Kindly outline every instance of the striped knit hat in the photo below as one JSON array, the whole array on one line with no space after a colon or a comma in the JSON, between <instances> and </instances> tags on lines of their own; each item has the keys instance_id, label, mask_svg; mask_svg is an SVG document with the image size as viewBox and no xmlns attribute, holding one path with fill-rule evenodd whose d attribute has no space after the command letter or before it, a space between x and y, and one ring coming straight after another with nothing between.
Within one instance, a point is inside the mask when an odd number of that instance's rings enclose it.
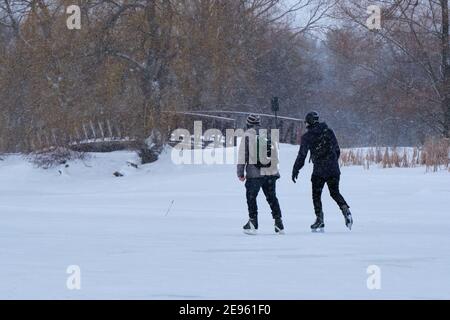
<instances>
[{"instance_id":1,"label":"striped knit hat","mask_svg":"<svg viewBox=\"0 0 450 320\"><path fill-rule=\"evenodd\" d=\"M247 122L247 126L259 126L261 124L261 120L259 116L257 115L252 114L250 115L249 115L246 122Z\"/></svg>"}]
</instances>

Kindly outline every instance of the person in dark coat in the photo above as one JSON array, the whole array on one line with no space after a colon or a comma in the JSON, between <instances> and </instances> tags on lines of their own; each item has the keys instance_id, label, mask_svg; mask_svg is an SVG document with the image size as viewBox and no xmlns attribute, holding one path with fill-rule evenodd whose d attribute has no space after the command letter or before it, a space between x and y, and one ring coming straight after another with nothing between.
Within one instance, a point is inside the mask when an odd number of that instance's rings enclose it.
<instances>
[{"instance_id":1,"label":"person in dark coat","mask_svg":"<svg viewBox=\"0 0 450 320\"><path fill-rule=\"evenodd\" d=\"M245 182L246 194L249 216L249 221L243 228L245 234L256 234L258 227L258 214L257 197L261 188L271 209L273 218L275 222L275 232L278 234L284 234L284 226L282 220L282 215L278 199L276 195L276 183L280 176L278 169L278 153L276 144L260 134L260 117L256 115L249 115L247 119L247 131L242 140L239 147L239 159L237 167L237 176L241 182ZM257 141L264 141L265 145L264 150L267 154L270 149L270 160L267 164L258 163L256 154L258 147L264 147L261 145L256 146Z\"/></svg>"},{"instance_id":2,"label":"person in dark coat","mask_svg":"<svg viewBox=\"0 0 450 320\"><path fill-rule=\"evenodd\" d=\"M339 185L341 172L339 166L340 148L334 132L325 122L319 122L319 114L316 112L311 112L306 115L305 122L307 126L307 132L302 136L300 149L293 168L292 177L293 182L296 183L300 171L304 166L308 152L310 152L310 161L312 161L314 166L311 179L312 185L312 193L314 208L316 216L316 222L311 226L312 232L323 232L325 227L321 199L323 188L327 183L331 197L335 200L344 215L346 225L351 231L353 221L349 206L340 192Z\"/></svg>"}]
</instances>

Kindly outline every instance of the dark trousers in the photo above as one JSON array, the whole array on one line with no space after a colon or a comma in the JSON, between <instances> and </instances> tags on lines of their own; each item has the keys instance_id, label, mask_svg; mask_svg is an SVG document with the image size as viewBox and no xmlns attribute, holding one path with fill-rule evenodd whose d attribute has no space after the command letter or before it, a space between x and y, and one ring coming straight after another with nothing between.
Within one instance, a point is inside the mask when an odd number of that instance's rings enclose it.
<instances>
[{"instance_id":1,"label":"dark trousers","mask_svg":"<svg viewBox=\"0 0 450 320\"><path fill-rule=\"evenodd\" d=\"M344 206L348 206L345 200L341 194L339 188L340 176L336 176L327 178L322 177L313 175L311 179L312 183L312 194L314 207L316 215L319 215L322 211L322 203L321 199L322 193L325 183L327 184L329 189L330 195L338 205L340 209Z\"/></svg>"},{"instance_id":2,"label":"dark trousers","mask_svg":"<svg viewBox=\"0 0 450 320\"><path fill-rule=\"evenodd\" d=\"M246 190L246 194L249 216L252 219L256 219L258 215L257 198L259 192L261 188L272 211L272 215L274 219L281 218L282 216L278 200L276 194L276 183L277 177L266 176L266 177L257 178L253 178L247 179L245 184Z\"/></svg>"}]
</instances>

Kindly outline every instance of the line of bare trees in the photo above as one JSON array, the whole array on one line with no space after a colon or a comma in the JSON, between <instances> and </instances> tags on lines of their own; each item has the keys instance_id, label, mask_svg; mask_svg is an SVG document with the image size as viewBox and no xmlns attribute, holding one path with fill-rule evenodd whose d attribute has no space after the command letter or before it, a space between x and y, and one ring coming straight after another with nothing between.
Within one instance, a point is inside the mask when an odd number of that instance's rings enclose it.
<instances>
[{"instance_id":1,"label":"line of bare trees","mask_svg":"<svg viewBox=\"0 0 450 320\"><path fill-rule=\"evenodd\" d=\"M356 91L351 99L356 102L355 95L361 95L360 104L365 103L375 107L367 110L384 115L375 123L384 130L391 131L392 127L402 128L398 135L409 133L422 127L422 142L426 139L425 135L438 135L450 138L450 65L448 0L343 0L338 3L333 13L333 17L342 24L337 28L333 28L328 34L327 46L333 53L333 57L339 61L336 65L345 65L343 73L347 73L347 81L356 81L349 86ZM381 30L369 30L366 11L369 5L375 5L381 7Z\"/></svg>"},{"instance_id":2,"label":"line of bare trees","mask_svg":"<svg viewBox=\"0 0 450 320\"><path fill-rule=\"evenodd\" d=\"M165 111L222 109L270 113L270 97L280 96L282 114L301 118L310 108L320 111L324 119L334 126L344 145L415 145L434 135L449 137L450 117L450 72L448 28L448 0L381 0L377 1L341 0L101 0L0 0L0 152L31 152L36 146L32 141L55 130L68 142L83 122L109 121L119 123L125 135L146 139L154 129L164 133L171 125ZM382 9L382 29L377 31L368 30L366 23L368 4L378 4ZM81 7L81 30L68 30L66 7L74 4Z\"/></svg>"}]
</instances>

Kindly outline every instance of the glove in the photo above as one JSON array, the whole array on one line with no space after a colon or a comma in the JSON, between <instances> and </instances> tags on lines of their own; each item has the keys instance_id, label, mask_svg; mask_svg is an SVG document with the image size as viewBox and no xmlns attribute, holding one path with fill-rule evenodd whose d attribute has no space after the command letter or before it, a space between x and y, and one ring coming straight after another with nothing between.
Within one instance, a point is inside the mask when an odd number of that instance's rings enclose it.
<instances>
[{"instance_id":1,"label":"glove","mask_svg":"<svg viewBox=\"0 0 450 320\"><path fill-rule=\"evenodd\" d=\"M295 171L295 169L292 173L292 180L295 184L297 182L298 176L299 175L299 171Z\"/></svg>"}]
</instances>

